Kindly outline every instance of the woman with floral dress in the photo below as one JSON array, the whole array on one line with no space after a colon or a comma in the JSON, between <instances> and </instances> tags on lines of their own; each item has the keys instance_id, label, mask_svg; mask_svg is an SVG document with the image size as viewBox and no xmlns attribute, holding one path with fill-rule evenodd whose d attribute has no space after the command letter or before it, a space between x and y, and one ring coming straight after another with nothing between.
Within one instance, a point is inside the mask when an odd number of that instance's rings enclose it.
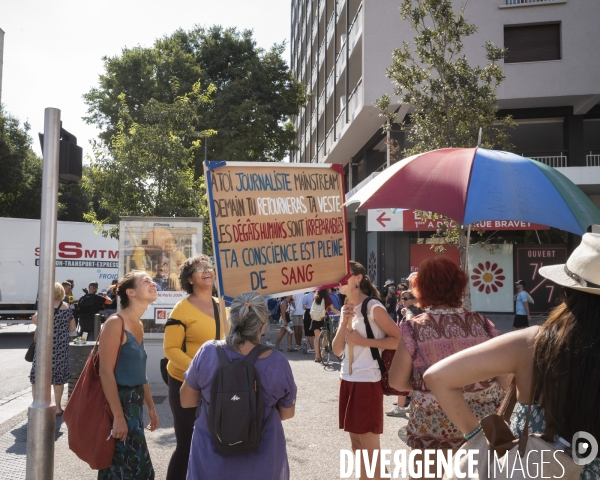
<instances>
[{"instance_id":1,"label":"woman with floral dress","mask_svg":"<svg viewBox=\"0 0 600 480\"><path fill-rule=\"evenodd\" d=\"M59 283L55 283L54 308L53 335L52 366L52 373L51 384L53 385L56 408L56 415L60 416L63 412L61 403L64 390L64 386L68 381L70 377L69 358L68 359L69 347L69 333L76 329L75 321L73 315L73 311L63 300L65 293L64 287ZM30 381L32 385L32 392L35 398L35 380L36 356L35 353L30 374ZM37 326L38 316L37 311L32 317L32 322Z\"/></svg>"},{"instance_id":2,"label":"woman with floral dress","mask_svg":"<svg viewBox=\"0 0 600 480\"><path fill-rule=\"evenodd\" d=\"M425 312L400 324L402 339L399 343L389 373L389 385L400 391L411 391L410 416L407 427L407 445L413 449L435 449L454 450L464 443L463 434L444 412L423 377L426 370L441 360L457 352L489 340L499 334L490 320L478 313L461 308L463 292L467 284L467 276L455 263L446 258L439 256L424 261L420 266L417 276L412 280L411 289L419 305ZM475 416L480 419L497 412L504 395L504 390L494 378L494 375L465 387L462 393L467 404ZM422 459L422 453L414 458ZM436 472L435 465L429 471Z\"/></svg>"},{"instance_id":3,"label":"woman with floral dress","mask_svg":"<svg viewBox=\"0 0 600 480\"><path fill-rule=\"evenodd\" d=\"M600 349L600 234L587 233L565 264L540 267L539 274L564 288L562 302L550 312L549 318L544 324L512 332L443 360L428 370L424 378L446 413L466 436L480 428L478 419L473 416L459 393L465 384L496 375L513 373L517 392L517 404L509 425L514 434L520 437L524 429L527 406L532 401L530 424L531 433L545 434L547 424L555 434L553 447L564 449L576 433L582 431L600 439ZM596 457L583 467L580 480L600 479L600 458Z\"/></svg>"}]
</instances>

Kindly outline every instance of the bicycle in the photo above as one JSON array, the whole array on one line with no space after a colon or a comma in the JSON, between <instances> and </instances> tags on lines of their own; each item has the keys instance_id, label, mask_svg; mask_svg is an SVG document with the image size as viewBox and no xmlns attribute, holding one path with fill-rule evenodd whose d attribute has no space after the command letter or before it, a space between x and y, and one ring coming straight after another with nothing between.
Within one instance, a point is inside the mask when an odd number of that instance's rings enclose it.
<instances>
[{"instance_id":1,"label":"bicycle","mask_svg":"<svg viewBox=\"0 0 600 480\"><path fill-rule=\"evenodd\" d=\"M336 324L336 321L339 326L339 315L332 315L330 319L325 319L324 327L320 333L317 344L322 364L326 367L330 364L330 359L333 354L332 343L338 328ZM341 362L343 360L344 354L335 357Z\"/></svg>"}]
</instances>

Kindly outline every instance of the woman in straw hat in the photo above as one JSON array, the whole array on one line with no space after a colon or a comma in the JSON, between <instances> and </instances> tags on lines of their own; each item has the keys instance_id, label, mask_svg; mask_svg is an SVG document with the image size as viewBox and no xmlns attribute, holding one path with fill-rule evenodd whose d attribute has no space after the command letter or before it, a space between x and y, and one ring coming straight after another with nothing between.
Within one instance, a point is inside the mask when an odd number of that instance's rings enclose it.
<instances>
[{"instance_id":1,"label":"woman in straw hat","mask_svg":"<svg viewBox=\"0 0 600 480\"><path fill-rule=\"evenodd\" d=\"M562 302L552 310L547 321L541 326L536 326L506 334L451 356L433 365L425 374L424 379L448 416L468 438L481 428L478 420L467 407L461 391L465 385L503 374L514 374L517 392L517 406L512 416L510 428L517 437L523 432L528 402L532 401L531 432L545 434L547 426L555 432L556 445L569 445L576 432L586 432L596 439L595 452L593 442L589 442L585 455L595 459L583 468L580 479L600 478L600 463L597 446L600 433L600 234L587 233L565 264L542 267L539 272L542 276L564 288Z\"/></svg>"}]
</instances>

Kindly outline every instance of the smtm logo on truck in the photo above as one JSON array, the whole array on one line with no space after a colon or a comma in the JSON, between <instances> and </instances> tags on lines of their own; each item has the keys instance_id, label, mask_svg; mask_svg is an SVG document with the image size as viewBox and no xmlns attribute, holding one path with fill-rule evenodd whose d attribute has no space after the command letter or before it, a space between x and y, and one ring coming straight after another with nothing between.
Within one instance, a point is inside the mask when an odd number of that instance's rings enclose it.
<instances>
[{"instance_id":1,"label":"smtm logo on truck","mask_svg":"<svg viewBox=\"0 0 600 480\"><path fill-rule=\"evenodd\" d=\"M94 249L84 249L82 244L78 242L59 242L56 263L56 267L77 267L100 268L118 268L118 250ZM35 250L36 257L40 256L40 249L38 246ZM39 259L37 257L34 264L39 266Z\"/></svg>"}]
</instances>

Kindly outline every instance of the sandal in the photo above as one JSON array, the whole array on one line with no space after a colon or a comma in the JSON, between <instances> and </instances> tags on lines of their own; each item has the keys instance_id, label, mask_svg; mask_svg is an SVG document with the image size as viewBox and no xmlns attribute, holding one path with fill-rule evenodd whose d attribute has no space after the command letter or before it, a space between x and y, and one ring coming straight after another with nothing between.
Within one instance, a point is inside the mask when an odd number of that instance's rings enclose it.
<instances>
[{"instance_id":1,"label":"sandal","mask_svg":"<svg viewBox=\"0 0 600 480\"><path fill-rule=\"evenodd\" d=\"M317 359L315 359L314 362L319 363L321 363L322 359L321 361L321 358Z\"/></svg>"}]
</instances>

